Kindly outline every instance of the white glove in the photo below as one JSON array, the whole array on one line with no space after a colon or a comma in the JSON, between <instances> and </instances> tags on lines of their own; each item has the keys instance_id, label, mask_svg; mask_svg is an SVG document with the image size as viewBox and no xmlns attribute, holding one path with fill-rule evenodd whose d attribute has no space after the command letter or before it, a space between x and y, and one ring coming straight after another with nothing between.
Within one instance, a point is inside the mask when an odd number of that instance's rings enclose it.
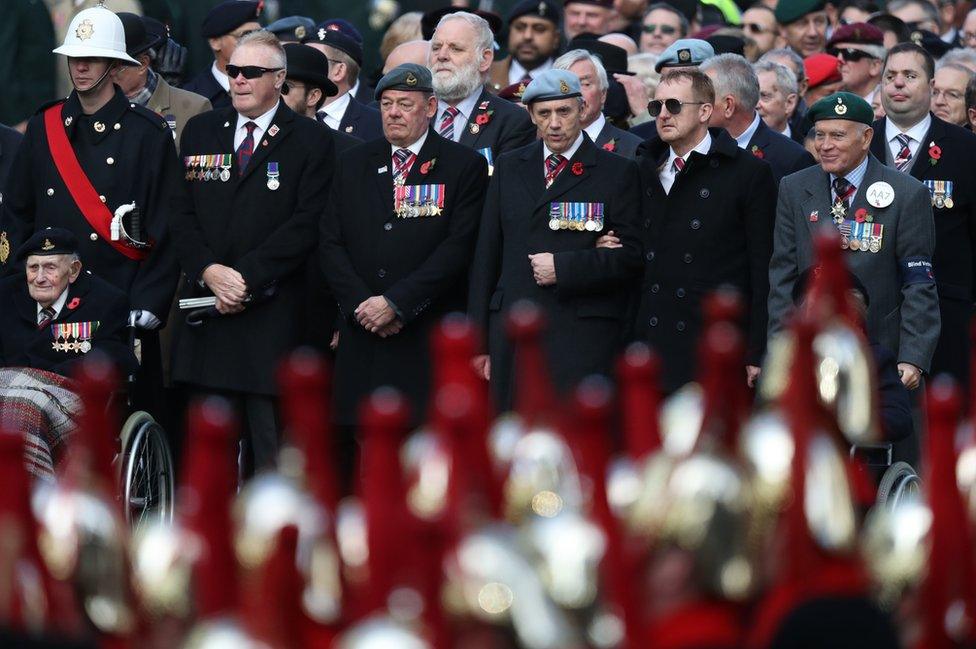
<instances>
[{"instance_id":1,"label":"white glove","mask_svg":"<svg viewBox=\"0 0 976 649\"><path fill-rule=\"evenodd\" d=\"M154 315L150 312L145 310L132 310L130 314L129 322L139 329L152 330L161 326L161 321Z\"/></svg>"}]
</instances>

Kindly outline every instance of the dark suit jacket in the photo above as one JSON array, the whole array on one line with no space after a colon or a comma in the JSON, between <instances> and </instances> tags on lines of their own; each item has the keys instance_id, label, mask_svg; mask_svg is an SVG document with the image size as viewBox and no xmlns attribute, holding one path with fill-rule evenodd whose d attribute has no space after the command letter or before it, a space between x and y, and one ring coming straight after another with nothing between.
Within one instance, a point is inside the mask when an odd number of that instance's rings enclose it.
<instances>
[{"instance_id":1,"label":"dark suit jacket","mask_svg":"<svg viewBox=\"0 0 976 649\"><path fill-rule=\"evenodd\" d=\"M747 342L747 363L759 366L765 347L767 315L768 271L771 252L776 191L770 166L740 148L724 129L709 129L713 143L707 155L692 152L667 195L660 182L658 169L668 157L670 147L660 139L644 143L638 157L644 195L642 232L646 263L635 327L636 336L647 341L663 359L663 386L670 392L695 377L695 360L702 324L702 299L722 285L730 285L741 293L745 310L744 330Z\"/></svg>"},{"instance_id":2,"label":"dark suit jacket","mask_svg":"<svg viewBox=\"0 0 976 649\"><path fill-rule=\"evenodd\" d=\"M230 96L216 80L212 73L212 68L209 66L183 85L182 89L191 92L195 93L209 100L214 110L230 107L232 104Z\"/></svg>"},{"instance_id":3,"label":"dark suit jacket","mask_svg":"<svg viewBox=\"0 0 976 649\"><path fill-rule=\"evenodd\" d=\"M23 139L23 135L14 129L0 125L0 205L2 205L2 197L5 190L5 183L21 140Z\"/></svg>"},{"instance_id":4,"label":"dark suit jacket","mask_svg":"<svg viewBox=\"0 0 976 649\"><path fill-rule=\"evenodd\" d=\"M932 116L931 126L920 146L908 173L921 182L948 181L952 183L952 207L937 204L933 186L929 188L932 196L936 238L933 264L942 315L942 332L932 362L932 373L947 372L966 385L969 374L969 324L976 285L976 167L973 160L976 155L976 134ZM877 159L892 165L890 150L885 141L886 118L875 121L871 151ZM933 143L941 149L941 155L934 165L928 151Z\"/></svg>"},{"instance_id":5,"label":"dark suit jacket","mask_svg":"<svg viewBox=\"0 0 976 649\"><path fill-rule=\"evenodd\" d=\"M368 141L383 137L382 121L379 111L360 102L354 97L350 97L350 101L340 123L338 130L344 133L358 138L364 141Z\"/></svg>"},{"instance_id":6,"label":"dark suit jacket","mask_svg":"<svg viewBox=\"0 0 976 649\"><path fill-rule=\"evenodd\" d=\"M444 185L443 213L434 217L398 218L394 212L391 144L385 139L377 139L346 151L341 157L321 229L320 262L340 309L340 337L335 366L335 416L339 424L355 424L360 400L382 384L399 388L410 400L413 422L424 421L430 382L429 340L432 329L446 313L464 309L467 277L488 177L485 160L469 149L440 137L431 129L406 179L406 185ZM354 311L366 298L382 295L395 306L405 327L398 333L385 339L367 331L355 320Z\"/></svg>"},{"instance_id":7,"label":"dark suit jacket","mask_svg":"<svg viewBox=\"0 0 976 649\"><path fill-rule=\"evenodd\" d=\"M532 123L526 111L506 100L499 98L483 89L471 117L462 131L458 141L461 144L477 150L491 148L495 160L503 153L533 142L536 137L536 128ZM479 115L490 113L487 124L481 125L476 124ZM488 102L485 109L478 108Z\"/></svg>"},{"instance_id":8,"label":"dark suit jacket","mask_svg":"<svg viewBox=\"0 0 976 649\"><path fill-rule=\"evenodd\" d=\"M557 390L566 395L587 375L595 373L609 374L620 346L633 281L639 276L641 265L636 226L640 208L639 180L634 162L599 149L584 135L584 141L550 188L545 189L543 144L539 141L498 158L484 208L473 266L468 311L475 324L487 334L487 351L491 357L491 386L500 410L511 409L517 389L513 351L505 331L505 320L510 307L521 298L534 301L544 312L548 327L542 339L549 370ZM604 225L601 231L552 230L549 223L551 205L566 202L603 203ZM554 257L556 285L543 287L535 283L528 254L551 252ZM598 237L612 229L624 245L617 249L595 248Z\"/></svg>"},{"instance_id":9,"label":"dark suit jacket","mask_svg":"<svg viewBox=\"0 0 976 649\"><path fill-rule=\"evenodd\" d=\"M641 138L629 132L619 128L607 121L594 142L598 147L632 160L636 159L636 151L638 147L642 142Z\"/></svg>"},{"instance_id":10,"label":"dark suit jacket","mask_svg":"<svg viewBox=\"0 0 976 649\"><path fill-rule=\"evenodd\" d=\"M354 98L363 105L368 105L375 100L374 96L375 88L367 83L365 81L361 76L360 79L360 83Z\"/></svg>"},{"instance_id":11,"label":"dark suit jacket","mask_svg":"<svg viewBox=\"0 0 976 649\"><path fill-rule=\"evenodd\" d=\"M25 275L15 274L0 280L0 366L34 367L69 377L76 363L85 358L87 352L76 349L65 350L53 348L55 343L77 343L81 340L57 340L52 325L39 330L37 326L37 303L29 295ZM74 283L69 285L67 301L52 324L92 322L92 331L89 351L97 350L108 355L117 365L122 375L135 370L136 362L128 343L127 328L129 305L126 295L111 285L84 270Z\"/></svg>"},{"instance_id":12,"label":"dark suit jacket","mask_svg":"<svg viewBox=\"0 0 976 649\"><path fill-rule=\"evenodd\" d=\"M748 144L747 149L752 154L768 163L772 170L775 184L777 188L782 177L816 164L815 160L804 147L791 139L770 129L761 118L759 125Z\"/></svg>"},{"instance_id":13,"label":"dark suit jacket","mask_svg":"<svg viewBox=\"0 0 976 649\"><path fill-rule=\"evenodd\" d=\"M173 236L184 275L181 296L210 294L197 284L205 267L216 262L240 271L252 296L273 285L277 292L268 300L247 306L243 313L209 319L195 329L179 319L174 342L173 380L207 388L273 395L277 392L275 370L283 355L302 340L305 328L306 260L317 244L317 226L333 178L335 149L331 130L314 120L299 117L281 102L268 130L264 134L242 176L234 155L230 181L186 179L173 205ZM186 156L233 153L237 113L230 108L197 115L189 121L182 135L182 156ZM271 163L277 163L279 174L277 190L268 185Z\"/></svg>"}]
</instances>

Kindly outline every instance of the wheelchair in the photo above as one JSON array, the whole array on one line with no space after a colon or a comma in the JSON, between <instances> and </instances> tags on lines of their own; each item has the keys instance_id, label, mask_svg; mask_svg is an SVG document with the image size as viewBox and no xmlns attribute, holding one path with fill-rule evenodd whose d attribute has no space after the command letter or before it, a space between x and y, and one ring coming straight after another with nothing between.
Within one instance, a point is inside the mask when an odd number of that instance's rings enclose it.
<instances>
[{"instance_id":1,"label":"wheelchair","mask_svg":"<svg viewBox=\"0 0 976 649\"><path fill-rule=\"evenodd\" d=\"M909 463L902 461L892 462L892 444L888 443L852 446L850 451L852 456L858 455L871 467L881 472L878 481L878 490L875 502L877 507L891 511L897 508L900 504L919 501L922 497L921 490L921 479L917 472Z\"/></svg>"}]
</instances>

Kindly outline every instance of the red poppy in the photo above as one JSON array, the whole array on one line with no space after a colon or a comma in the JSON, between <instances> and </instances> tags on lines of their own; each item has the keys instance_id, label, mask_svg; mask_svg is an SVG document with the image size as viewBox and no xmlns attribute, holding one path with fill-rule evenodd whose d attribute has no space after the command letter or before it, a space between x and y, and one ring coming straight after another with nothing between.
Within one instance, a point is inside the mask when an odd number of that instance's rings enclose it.
<instances>
[{"instance_id":1,"label":"red poppy","mask_svg":"<svg viewBox=\"0 0 976 649\"><path fill-rule=\"evenodd\" d=\"M758 159L764 159L764 153L757 145L753 145L751 149L751 153Z\"/></svg>"},{"instance_id":2,"label":"red poppy","mask_svg":"<svg viewBox=\"0 0 976 649\"><path fill-rule=\"evenodd\" d=\"M866 208L860 208L855 211L855 220L859 223L863 223L866 219L868 215Z\"/></svg>"},{"instance_id":3,"label":"red poppy","mask_svg":"<svg viewBox=\"0 0 976 649\"><path fill-rule=\"evenodd\" d=\"M71 299L67 305L68 310L74 310L79 306L81 301L79 297L75 297Z\"/></svg>"},{"instance_id":4,"label":"red poppy","mask_svg":"<svg viewBox=\"0 0 976 649\"><path fill-rule=\"evenodd\" d=\"M605 150L609 152L614 152L616 149L616 140L612 139L604 144L602 147Z\"/></svg>"},{"instance_id":5,"label":"red poppy","mask_svg":"<svg viewBox=\"0 0 976 649\"><path fill-rule=\"evenodd\" d=\"M573 174L579 176L583 174L584 167L581 162L575 162L572 166L571 170Z\"/></svg>"},{"instance_id":6,"label":"red poppy","mask_svg":"<svg viewBox=\"0 0 976 649\"><path fill-rule=\"evenodd\" d=\"M930 147L928 152L929 156L933 160L940 160L942 153L941 148L933 143Z\"/></svg>"},{"instance_id":7,"label":"red poppy","mask_svg":"<svg viewBox=\"0 0 976 649\"><path fill-rule=\"evenodd\" d=\"M489 121L489 117L488 113L481 113L476 116L475 121L479 126L485 126Z\"/></svg>"},{"instance_id":8,"label":"red poppy","mask_svg":"<svg viewBox=\"0 0 976 649\"><path fill-rule=\"evenodd\" d=\"M427 175L434 165L436 158L435 158L423 163L420 167L420 173L423 175Z\"/></svg>"}]
</instances>

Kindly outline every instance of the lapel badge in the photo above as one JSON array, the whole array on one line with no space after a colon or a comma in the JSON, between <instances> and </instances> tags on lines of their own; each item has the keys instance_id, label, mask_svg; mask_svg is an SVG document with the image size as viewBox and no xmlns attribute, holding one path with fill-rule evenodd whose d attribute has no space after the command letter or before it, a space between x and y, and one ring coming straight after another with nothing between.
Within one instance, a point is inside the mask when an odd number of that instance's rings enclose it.
<instances>
[{"instance_id":1,"label":"lapel badge","mask_svg":"<svg viewBox=\"0 0 976 649\"><path fill-rule=\"evenodd\" d=\"M871 206L877 208L885 208L892 204L895 194L893 187L889 183L882 181L877 181L869 186L866 193L866 198Z\"/></svg>"},{"instance_id":2,"label":"lapel badge","mask_svg":"<svg viewBox=\"0 0 976 649\"><path fill-rule=\"evenodd\" d=\"M278 126L276 124L272 124L268 130L268 134L270 137L274 137L280 130Z\"/></svg>"},{"instance_id":3,"label":"lapel badge","mask_svg":"<svg viewBox=\"0 0 976 649\"><path fill-rule=\"evenodd\" d=\"M105 124L99 121L96 121L93 126L94 130L99 133L103 133L106 129Z\"/></svg>"},{"instance_id":4,"label":"lapel badge","mask_svg":"<svg viewBox=\"0 0 976 649\"><path fill-rule=\"evenodd\" d=\"M352 125L348 125L344 129L346 133L352 133L352 132L354 128Z\"/></svg>"},{"instance_id":5,"label":"lapel badge","mask_svg":"<svg viewBox=\"0 0 976 649\"><path fill-rule=\"evenodd\" d=\"M69 116L65 118L64 123L65 127L69 127L73 121L73 117Z\"/></svg>"},{"instance_id":6,"label":"lapel badge","mask_svg":"<svg viewBox=\"0 0 976 649\"><path fill-rule=\"evenodd\" d=\"M478 134L480 130L480 127L477 123L473 123L469 125L469 127L470 133L474 134Z\"/></svg>"},{"instance_id":7,"label":"lapel badge","mask_svg":"<svg viewBox=\"0 0 976 649\"><path fill-rule=\"evenodd\" d=\"M818 222L819 216L819 210L815 210L810 213L809 217L809 221L812 222Z\"/></svg>"}]
</instances>

